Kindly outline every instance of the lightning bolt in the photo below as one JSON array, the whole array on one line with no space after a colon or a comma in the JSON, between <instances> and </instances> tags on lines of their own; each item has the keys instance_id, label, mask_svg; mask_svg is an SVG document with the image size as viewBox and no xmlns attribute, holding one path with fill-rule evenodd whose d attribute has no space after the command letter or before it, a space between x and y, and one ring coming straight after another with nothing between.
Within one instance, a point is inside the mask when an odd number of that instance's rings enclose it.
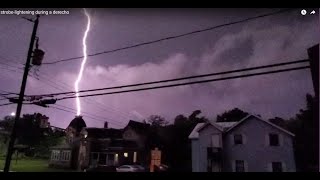
<instances>
[{"instance_id":1,"label":"lightning bolt","mask_svg":"<svg viewBox=\"0 0 320 180\"><path fill-rule=\"evenodd\" d=\"M83 46L83 58L80 69L77 79L75 82L76 100L77 111L77 115L78 117L81 113L81 106L79 96L79 84L82 78L83 73L84 69L87 59L87 48L86 41L88 33L90 30L90 17L88 13L84 7L84 13L87 18L87 23L86 30L85 30L82 42Z\"/></svg>"}]
</instances>

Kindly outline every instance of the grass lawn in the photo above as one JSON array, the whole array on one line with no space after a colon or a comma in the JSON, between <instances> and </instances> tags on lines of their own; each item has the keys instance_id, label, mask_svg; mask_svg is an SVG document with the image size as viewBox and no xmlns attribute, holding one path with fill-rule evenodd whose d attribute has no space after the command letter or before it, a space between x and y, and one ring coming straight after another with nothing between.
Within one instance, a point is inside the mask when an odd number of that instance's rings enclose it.
<instances>
[{"instance_id":1,"label":"grass lawn","mask_svg":"<svg viewBox=\"0 0 320 180\"><path fill-rule=\"evenodd\" d=\"M48 165L48 160L36 159L22 159L17 161L17 164L15 159L14 158L11 162L11 166L10 171L21 172L67 172L72 170L63 169L59 169L49 168ZM5 161L6 160L0 159L0 170L2 171L4 167Z\"/></svg>"}]
</instances>

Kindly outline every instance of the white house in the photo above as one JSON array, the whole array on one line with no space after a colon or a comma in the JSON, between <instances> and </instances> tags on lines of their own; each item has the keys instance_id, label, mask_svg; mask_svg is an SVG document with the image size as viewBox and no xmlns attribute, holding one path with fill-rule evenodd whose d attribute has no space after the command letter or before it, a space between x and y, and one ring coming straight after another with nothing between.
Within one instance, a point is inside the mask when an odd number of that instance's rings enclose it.
<instances>
[{"instance_id":1,"label":"white house","mask_svg":"<svg viewBox=\"0 0 320 180\"><path fill-rule=\"evenodd\" d=\"M249 115L238 122L198 123L189 136L192 142L192 168L193 172L278 172L292 172L296 171L293 147L293 142L294 134L274 124L253 115Z\"/></svg>"}]
</instances>

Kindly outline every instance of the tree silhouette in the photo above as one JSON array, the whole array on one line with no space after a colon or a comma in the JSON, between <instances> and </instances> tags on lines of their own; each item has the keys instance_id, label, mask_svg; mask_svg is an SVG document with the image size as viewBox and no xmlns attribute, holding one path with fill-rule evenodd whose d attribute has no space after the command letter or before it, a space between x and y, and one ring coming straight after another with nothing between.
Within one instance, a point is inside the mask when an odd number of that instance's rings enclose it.
<instances>
[{"instance_id":1,"label":"tree silhouette","mask_svg":"<svg viewBox=\"0 0 320 180\"><path fill-rule=\"evenodd\" d=\"M316 106L317 100L308 93L306 96L306 109L301 109L294 119L293 117L288 123L288 129L295 134L295 139L294 144L296 160L297 168L300 171L311 171L318 172L319 168L319 136L317 131L318 125L318 119L315 119L313 114L317 112Z\"/></svg>"},{"instance_id":2,"label":"tree silhouette","mask_svg":"<svg viewBox=\"0 0 320 180\"><path fill-rule=\"evenodd\" d=\"M151 124L151 126L155 126L157 127L162 126L166 126L168 123L168 121L164 120L166 119L158 115L152 115L148 117L147 122Z\"/></svg>"},{"instance_id":3,"label":"tree silhouette","mask_svg":"<svg viewBox=\"0 0 320 180\"><path fill-rule=\"evenodd\" d=\"M234 108L234 109L227 111L222 114L217 116L216 121L219 122L234 122L239 121L248 115L249 113L242 110L238 108Z\"/></svg>"}]
</instances>

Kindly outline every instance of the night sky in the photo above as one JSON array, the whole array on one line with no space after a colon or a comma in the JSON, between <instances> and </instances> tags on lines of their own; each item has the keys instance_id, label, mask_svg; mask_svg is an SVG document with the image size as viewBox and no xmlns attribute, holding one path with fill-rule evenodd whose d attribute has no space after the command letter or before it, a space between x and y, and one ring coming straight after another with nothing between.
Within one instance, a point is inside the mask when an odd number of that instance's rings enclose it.
<instances>
[{"instance_id":1,"label":"night sky","mask_svg":"<svg viewBox=\"0 0 320 180\"><path fill-rule=\"evenodd\" d=\"M79 89L98 88L174 78L192 75L210 73L267 64L299 60L308 58L307 48L319 43L319 21L317 15L302 16L299 10L289 12L217 29L176 39L93 57L89 57ZM174 117L180 114L187 116L195 110L200 109L204 115L213 120L218 114L236 107L254 114L259 114L264 118L280 117L285 118L293 117L300 109L305 107L305 94L313 92L310 69L291 72L187 86L86 98L81 99L82 111L95 115L95 119L84 116L87 126L103 127L104 121L109 121L110 127L123 128L130 119L140 121L154 114L164 116L168 121L173 122ZM89 54L131 45L161 38L180 34L279 10L277 9L88 9L92 22L87 41ZM40 48L46 52L44 62L49 62L72 57L82 56L82 38L86 25L86 19L81 9L59 9L71 11L69 15L61 15L41 16L38 31L39 42ZM22 71L9 66L22 67L25 62L33 24L15 15L0 15L0 78L1 90L13 92L19 92L22 76ZM78 73L81 59L50 65L42 65L39 69L39 80L29 76L27 84L26 94L41 94L74 90L74 82ZM65 128L75 116L76 113L65 112L55 109L29 105L24 105L22 113L30 113L39 112L49 116L51 125ZM3 117L16 110L16 105L0 106L0 116ZM76 109L74 98L57 102L57 104ZM35 76L32 69L30 75ZM8 101L1 101L2 105Z\"/></svg>"}]
</instances>

